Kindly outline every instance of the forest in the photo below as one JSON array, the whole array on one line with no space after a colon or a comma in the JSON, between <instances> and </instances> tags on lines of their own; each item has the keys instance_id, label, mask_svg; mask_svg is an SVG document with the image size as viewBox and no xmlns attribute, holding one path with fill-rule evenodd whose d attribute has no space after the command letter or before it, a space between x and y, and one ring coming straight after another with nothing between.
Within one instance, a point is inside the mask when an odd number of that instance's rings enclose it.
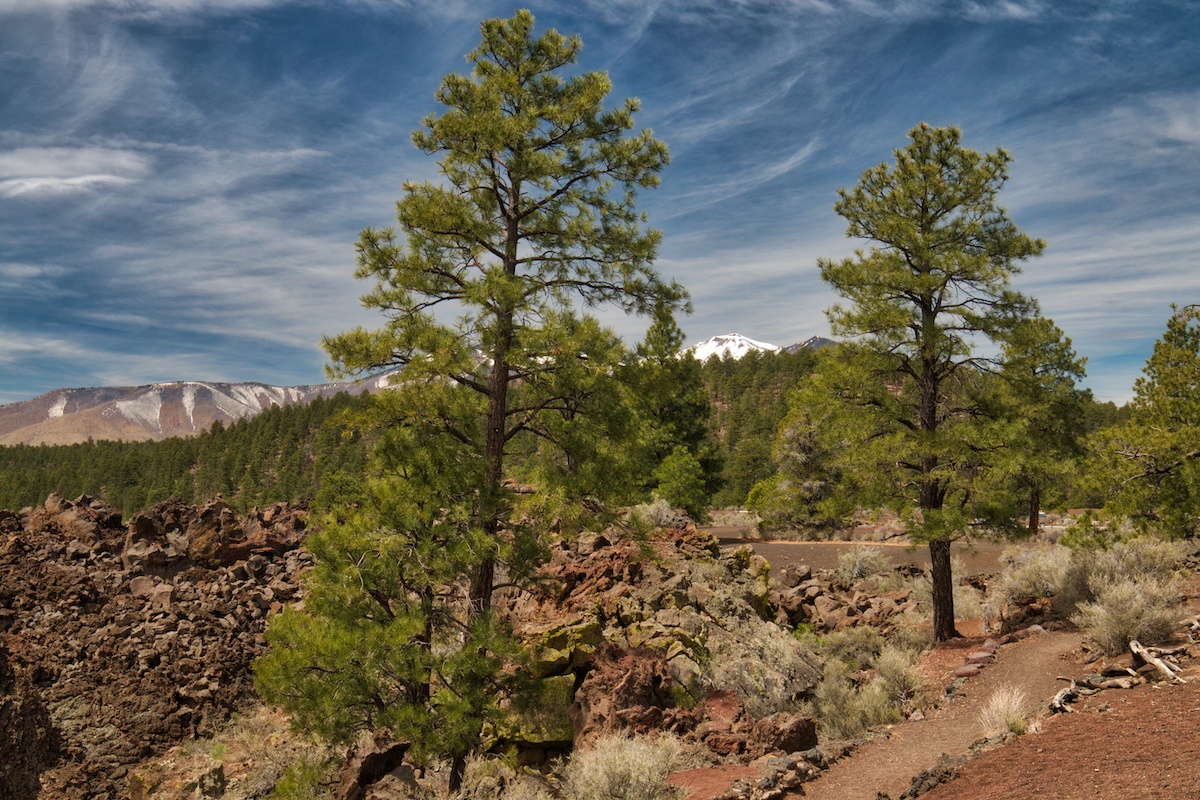
<instances>
[{"instance_id":1,"label":"forest","mask_svg":"<svg viewBox=\"0 0 1200 800\"><path fill-rule=\"evenodd\" d=\"M142 442L96 441L72 445L0 447L0 508L15 510L42 502L51 492L71 498L84 494L106 500L127 516L172 496L189 503L200 503L219 495L241 512L277 501L299 502L316 499L337 475L362 476L368 450L361 435L346 427L341 420L347 410L365 404L364 399L341 394L304 405L270 408L255 417L243 419L226 427L216 422L211 429L194 437Z\"/></svg>"},{"instance_id":2,"label":"forest","mask_svg":"<svg viewBox=\"0 0 1200 800\"><path fill-rule=\"evenodd\" d=\"M362 410L371 400L342 394L305 405L272 408L226 427L217 425L195 437L142 442L95 441L71 446L0 446L0 507L15 510L41 502L52 492L68 498L83 494L107 500L127 516L171 496L196 504L219 495L240 512L279 501L305 502L362 480L368 462L369 434L354 426L349 413ZM767 507L762 488L778 476L781 458L775 454L776 442L789 409L789 399L818 366L819 354L815 350L755 352L740 359L713 357L676 377L690 375L694 385L673 387L678 396L701 394L705 400L698 414L714 447L708 463L708 490L701 495L701 510L744 507L750 497L752 506L787 528L784 518ZM1047 509L1102 507L1107 496L1082 474L1073 470L1045 490ZM1086 392L1082 398L1079 438L1101 440L1109 429L1128 419L1133 408L1095 400Z\"/></svg>"}]
</instances>

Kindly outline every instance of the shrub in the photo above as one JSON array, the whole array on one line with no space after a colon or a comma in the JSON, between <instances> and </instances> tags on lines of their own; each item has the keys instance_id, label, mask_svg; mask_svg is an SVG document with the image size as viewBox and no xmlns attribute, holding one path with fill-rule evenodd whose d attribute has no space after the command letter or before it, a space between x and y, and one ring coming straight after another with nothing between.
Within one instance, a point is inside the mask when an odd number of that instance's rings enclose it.
<instances>
[{"instance_id":1,"label":"shrub","mask_svg":"<svg viewBox=\"0 0 1200 800\"><path fill-rule=\"evenodd\" d=\"M887 645L903 651L908 654L911 661L915 663L918 657L933 646L934 640L932 632L928 626L921 625L912 613L906 612L897 621L887 640Z\"/></svg>"},{"instance_id":2,"label":"shrub","mask_svg":"<svg viewBox=\"0 0 1200 800\"><path fill-rule=\"evenodd\" d=\"M568 795L575 800L656 800L679 797L683 791L665 782L665 778L680 761L678 740L667 734L655 738L645 737L630 738L615 736L599 740L592 749L575 752L565 768L564 782Z\"/></svg>"},{"instance_id":3,"label":"shrub","mask_svg":"<svg viewBox=\"0 0 1200 800\"><path fill-rule=\"evenodd\" d=\"M877 683L891 705L907 710L916 704L926 688L926 681L922 672L916 667L915 656L911 651L889 644L884 647L874 662Z\"/></svg>"},{"instance_id":4,"label":"shrub","mask_svg":"<svg viewBox=\"0 0 1200 800\"><path fill-rule=\"evenodd\" d=\"M1183 542L1161 540L1153 537L1142 537L1124 542L1118 542L1108 549L1094 548L1071 549L1061 546L1038 548L1012 548L1001 558L1010 568L992 583L984 610L985 618L996 618L1005 607L1026 598L1054 597L1053 609L1060 617L1070 617L1084 606L1095 602L1102 591L1125 581L1145 582L1153 594L1152 584L1170 583L1181 560L1187 555L1188 547Z\"/></svg>"},{"instance_id":5,"label":"shrub","mask_svg":"<svg viewBox=\"0 0 1200 800\"><path fill-rule=\"evenodd\" d=\"M1056 545L1048 547L1008 547L1000 558L1006 569L989 585L989 595L981 610L986 622L1001 617L1004 608L1024 599L1035 599L1060 595L1072 563L1072 553L1068 548Z\"/></svg>"},{"instance_id":6,"label":"shrub","mask_svg":"<svg viewBox=\"0 0 1200 800\"><path fill-rule=\"evenodd\" d=\"M467 762L463 784L456 797L467 800L553 800L554 796L547 784L546 778L539 774L521 773L516 769L516 752L508 752L499 756L491 755L470 757Z\"/></svg>"},{"instance_id":7,"label":"shrub","mask_svg":"<svg viewBox=\"0 0 1200 800\"><path fill-rule=\"evenodd\" d=\"M854 626L839 632L830 633L819 640L819 653L829 661L836 660L842 662L852 671L865 669L878 657L884 646L884 638L875 627L868 626Z\"/></svg>"},{"instance_id":8,"label":"shrub","mask_svg":"<svg viewBox=\"0 0 1200 800\"><path fill-rule=\"evenodd\" d=\"M1149 579L1163 580L1174 576L1180 564L1190 551L1186 542L1164 540L1146 536L1116 544L1098 558L1095 572L1102 582L1128 578L1136 580Z\"/></svg>"},{"instance_id":9,"label":"shrub","mask_svg":"<svg viewBox=\"0 0 1200 800\"><path fill-rule=\"evenodd\" d=\"M835 573L838 580L845 585L851 585L865 578L890 571L892 567L892 562L885 552L880 548L856 543L839 556Z\"/></svg>"},{"instance_id":10,"label":"shrub","mask_svg":"<svg viewBox=\"0 0 1200 800\"><path fill-rule=\"evenodd\" d=\"M752 617L744 620L724 620L736 623L730 630L710 629L707 641L710 657L704 665L704 682L706 687L733 691L751 716L760 718L779 711L793 710L799 706L799 699L813 687L819 669L817 660L807 644L781 631L777 626Z\"/></svg>"},{"instance_id":11,"label":"shrub","mask_svg":"<svg viewBox=\"0 0 1200 800\"><path fill-rule=\"evenodd\" d=\"M856 685L851 677L851 671L845 663L840 661L832 661L827 664L825 675L814 691L811 709L813 717L818 721L823 737L835 739L857 738L862 735L872 726L899 721L900 711L889 699L885 690L877 680L863 687Z\"/></svg>"},{"instance_id":12,"label":"shrub","mask_svg":"<svg viewBox=\"0 0 1200 800\"><path fill-rule=\"evenodd\" d=\"M521 776L506 788L502 796L502 800L554 800L554 795L541 779L525 776Z\"/></svg>"},{"instance_id":13,"label":"shrub","mask_svg":"<svg viewBox=\"0 0 1200 800\"><path fill-rule=\"evenodd\" d=\"M1095 600L1082 604L1073 619L1106 653L1113 655L1126 649L1132 639L1150 643L1161 641L1171 634L1180 621L1179 594L1172 582L1154 578L1131 579L1125 578L1100 588Z\"/></svg>"},{"instance_id":14,"label":"shrub","mask_svg":"<svg viewBox=\"0 0 1200 800\"><path fill-rule=\"evenodd\" d=\"M991 736L1009 731L1022 736L1027 730L1026 709L1028 702L1028 696L1024 690L1014 686L1002 686L993 693L979 711L978 718L986 736Z\"/></svg>"},{"instance_id":15,"label":"shrub","mask_svg":"<svg viewBox=\"0 0 1200 800\"><path fill-rule=\"evenodd\" d=\"M952 588L956 621L980 616L983 611L982 595L978 589L963 580L967 573L962 561L956 556L952 560L952 572L954 579ZM908 585L923 617L927 620L932 617L932 583L927 573L910 580Z\"/></svg>"},{"instance_id":16,"label":"shrub","mask_svg":"<svg viewBox=\"0 0 1200 800\"><path fill-rule=\"evenodd\" d=\"M886 642L873 627L855 627L822 638L820 650L826 659L825 674L813 693L810 710L826 736L839 739L860 737L871 727L898 721L904 713L918 703L925 687L925 679L914 665L921 650ZM866 681L872 669L875 676Z\"/></svg>"},{"instance_id":17,"label":"shrub","mask_svg":"<svg viewBox=\"0 0 1200 800\"><path fill-rule=\"evenodd\" d=\"M272 791L268 796L269 800L311 800L333 796L331 784L332 762L328 757L318 757L311 754L303 754L283 770Z\"/></svg>"},{"instance_id":18,"label":"shrub","mask_svg":"<svg viewBox=\"0 0 1200 800\"><path fill-rule=\"evenodd\" d=\"M656 495L651 502L640 504L629 509L630 516L636 521L655 528L669 526L675 523L679 516L666 500Z\"/></svg>"},{"instance_id":19,"label":"shrub","mask_svg":"<svg viewBox=\"0 0 1200 800\"><path fill-rule=\"evenodd\" d=\"M702 688L724 689L735 692L749 714L758 718L777 712L798 709L802 697L808 694L819 679L820 665L810 643L801 640L759 615L757 605L767 588L765 562L754 568L754 581L747 581L745 572L754 562L753 552L748 550L734 552L729 559L723 558L720 564L692 563L690 575L692 582L708 589L702 612L711 618L720 620L720 625L708 625L702 642L707 653L699 662L702 672Z\"/></svg>"}]
</instances>

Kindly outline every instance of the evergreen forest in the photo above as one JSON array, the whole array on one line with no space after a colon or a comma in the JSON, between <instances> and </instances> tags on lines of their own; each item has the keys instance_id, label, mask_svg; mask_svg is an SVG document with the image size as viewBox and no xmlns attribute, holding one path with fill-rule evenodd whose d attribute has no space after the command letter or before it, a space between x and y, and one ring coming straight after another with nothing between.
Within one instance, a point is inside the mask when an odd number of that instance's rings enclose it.
<instances>
[{"instance_id":1,"label":"evergreen forest","mask_svg":"<svg viewBox=\"0 0 1200 800\"><path fill-rule=\"evenodd\" d=\"M51 492L70 498L83 494L107 500L128 516L169 497L200 504L218 495L240 512L279 501L300 502L347 491L361 480L367 467L368 437L349 420L370 405L369 397L342 394L305 405L274 407L225 427L219 424L195 437L141 442L95 441L73 445L0 447L0 507L15 510L42 502ZM701 507L716 509L745 506L755 486L770 482L779 472L774 443L789 410L789 397L817 368L818 350L754 352L740 359L716 357L672 377L698 381L700 385L671 387L672 394L702 396L707 408L691 412L703 420L716 450L705 464L710 473ZM1073 472L1050 491L1050 508L1102 507L1106 495L1093 481ZM1131 407L1096 401L1088 396L1078 433L1084 438L1099 435L1127 419Z\"/></svg>"},{"instance_id":2,"label":"evergreen forest","mask_svg":"<svg viewBox=\"0 0 1200 800\"><path fill-rule=\"evenodd\" d=\"M141 442L95 441L72 445L0 447L0 507L14 510L40 503L52 492L70 498L83 494L106 500L127 516L172 496L189 503L202 503L219 495L241 513L276 501L295 502L314 499L342 476L361 476L368 452L362 436L342 424L346 412L364 406L369 399L341 394L304 405L271 408L225 427L218 423L196 437Z\"/></svg>"}]
</instances>

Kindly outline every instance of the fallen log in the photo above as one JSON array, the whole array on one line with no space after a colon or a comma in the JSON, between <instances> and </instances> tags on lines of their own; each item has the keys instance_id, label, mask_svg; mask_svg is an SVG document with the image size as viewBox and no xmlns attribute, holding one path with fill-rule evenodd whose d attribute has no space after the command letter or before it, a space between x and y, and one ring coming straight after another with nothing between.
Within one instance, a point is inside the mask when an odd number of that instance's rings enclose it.
<instances>
[{"instance_id":1,"label":"fallen log","mask_svg":"<svg viewBox=\"0 0 1200 800\"><path fill-rule=\"evenodd\" d=\"M1130 644L1130 648L1133 654L1144 662L1153 665L1169 680L1173 680L1182 683L1188 682L1178 675L1179 667L1170 664L1161 658L1154 651L1165 654L1169 651L1163 651L1156 648L1147 648L1134 639Z\"/></svg>"}]
</instances>

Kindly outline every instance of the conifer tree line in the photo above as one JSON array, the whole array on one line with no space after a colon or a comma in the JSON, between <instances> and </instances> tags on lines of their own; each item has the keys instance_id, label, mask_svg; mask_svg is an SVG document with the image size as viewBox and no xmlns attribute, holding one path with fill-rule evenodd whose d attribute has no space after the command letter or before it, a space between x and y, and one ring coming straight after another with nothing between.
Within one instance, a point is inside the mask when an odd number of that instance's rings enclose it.
<instances>
[{"instance_id":1,"label":"conifer tree line","mask_svg":"<svg viewBox=\"0 0 1200 800\"><path fill-rule=\"evenodd\" d=\"M200 504L219 494L239 512L278 501L300 502L351 491L364 480L372 433L358 430L342 417L346 409L359 412L372 402L369 398L340 395L304 406L272 407L261 415L211 429L194 437L141 442L96 441L72 445L0 447L0 507L15 510L42 502L51 492L72 498L82 494L107 500L128 516L169 497ZM680 352L663 358L637 383L630 376L629 395L665 422L656 441L639 455L643 469L629 496L631 502L651 499L667 472L659 468L681 440L699 464L699 479L664 495L702 521L708 510L747 506L761 515L772 530L822 536L831 530L808 518L808 506L776 495L779 482L788 479L795 463L777 449L782 439L795 436L794 428L781 431L793 392L812 376L823 355L818 351L752 353L741 359L714 357L700 363ZM1103 507L1108 494L1099 481L1072 467L1045 491L1045 509ZM1109 442L1119 423L1129 417L1133 408L1088 398L1076 432L1081 442ZM664 429L668 426L679 431L678 437ZM659 386L659 398L650 389Z\"/></svg>"},{"instance_id":2,"label":"conifer tree line","mask_svg":"<svg viewBox=\"0 0 1200 800\"><path fill-rule=\"evenodd\" d=\"M234 422L227 427L218 422L196 437L141 442L93 441L73 445L0 447L0 508L16 510L43 502L51 492L69 498L86 495L110 502L127 517L171 496L198 505L218 495L240 512L279 501L300 502L330 495L362 477L369 447L362 434L344 424L343 417L348 411L366 406L370 399L341 394L302 405L268 408L259 415Z\"/></svg>"}]
</instances>

